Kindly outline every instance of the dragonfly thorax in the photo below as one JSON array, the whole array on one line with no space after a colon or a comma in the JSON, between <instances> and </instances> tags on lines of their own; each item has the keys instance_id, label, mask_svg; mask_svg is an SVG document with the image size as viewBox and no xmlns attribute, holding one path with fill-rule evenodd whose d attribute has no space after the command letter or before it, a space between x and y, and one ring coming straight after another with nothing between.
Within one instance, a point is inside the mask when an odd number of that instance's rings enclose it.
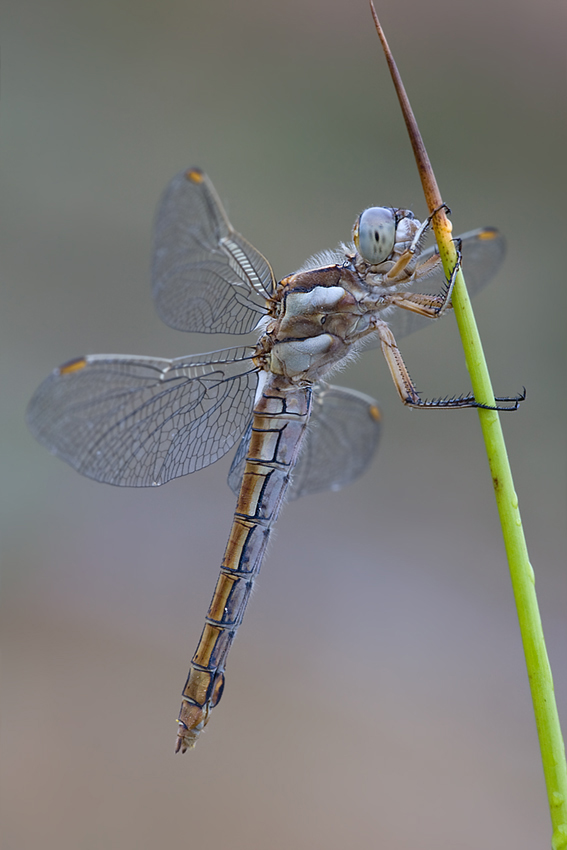
<instances>
[{"instance_id":1,"label":"dragonfly thorax","mask_svg":"<svg viewBox=\"0 0 567 850\"><path fill-rule=\"evenodd\" d=\"M259 342L264 368L278 375L282 375L296 383L315 382L347 356L353 345L369 331L370 317L365 301L370 296L370 290L349 263L321 268L303 271L282 280L278 286L270 304L270 320Z\"/></svg>"},{"instance_id":2,"label":"dragonfly thorax","mask_svg":"<svg viewBox=\"0 0 567 850\"><path fill-rule=\"evenodd\" d=\"M269 319L259 343L258 360L266 370L289 379L294 383L316 382L334 368L352 352L363 337L375 331L384 314L391 311L391 300L385 296L391 290L407 283L412 279L420 253L419 239L414 243L422 225L408 209L384 208L369 208L358 218L354 229L355 251L351 253L345 248L344 262L316 268L307 268L285 278L278 284L268 304Z\"/></svg>"}]
</instances>

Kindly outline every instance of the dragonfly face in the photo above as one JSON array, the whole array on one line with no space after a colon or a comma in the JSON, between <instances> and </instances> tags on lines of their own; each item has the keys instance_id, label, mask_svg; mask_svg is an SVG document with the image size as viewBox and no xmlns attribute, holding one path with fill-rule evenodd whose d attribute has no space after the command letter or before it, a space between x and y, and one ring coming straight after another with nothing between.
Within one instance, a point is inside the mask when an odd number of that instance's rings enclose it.
<instances>
[{"instance_id":1,"label":"dragonfly face","mask_svg":"<svg viewBox=\"0 0 567 850\"><path fill-rule=\"evenodd\" d=\"M373 207L367 209L357 217L353 230L353 240L362 260L371 265L381 264L388 259L398 245L404 241L405 231L414 214L407 210L399 211L389 207ZM404 226L398 226L402 220ZM417 226L411 235L415 233ZM396 214L402 212L401 216Z\"/></svg>"},{"instance_id":2,"label":"dragonfly face","mask_svg":"<svg viewBox=\"0 0 567 850\"><path fill-rule=\"evenodd\" d=\"M381 207L365 210L354 225L354 244L313 257L300 269L277 284L268 261L232 227L209 179L197 168L175 176L165 193L156 218L152 292L158 313L167 324L179 330L205 333L260 334L256 343L215 352L172 359L118 355L86 355L63 365L42 383L29 404L27 420L34 437L84 475L118 486L156 486L214 463L240 440L228 482L240 495L215 594L183 694L177 749L191 748L222 693L226 657L260 566L270 533L284 498L345 486L363 472L372 459L380 430L380 416L374 399L352 390L327 385L323 379L373 333L378 339L402 401L410 406L474 407L471 395L436 403L422 401L410 379L395 340L451 309L450 296L437 252L422 247L428 223L421 224L409 210ZM482 287L498 269L504 254L504 241L495 229L483 229L461 236L461 252L472 292Z\"/></svg>"}]
</instances>

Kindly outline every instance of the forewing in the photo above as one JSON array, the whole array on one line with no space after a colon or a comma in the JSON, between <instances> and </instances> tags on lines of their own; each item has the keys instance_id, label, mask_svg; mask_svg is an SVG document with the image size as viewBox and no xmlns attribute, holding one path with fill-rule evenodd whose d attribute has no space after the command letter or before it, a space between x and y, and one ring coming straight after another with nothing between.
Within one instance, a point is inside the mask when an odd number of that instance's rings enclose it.
<instances>
[{"instance_id":1,"label":"forewing","mask_svg":"<svg viewBox=\"0 0 567 850\"><path fill-rule=\"evenodd\" d=\"M257 379L250 348L234 348L208 354L170 360L122 355L91 355L71 362L54 371L40 386L31 400L27 414L28 425L38 441L83 474L96 480L120 486L156 486L209 465L225 454L240 437L250 418Z\"/></svg>"},{"instance_id":2,"label":"forewing","mask_svg":"<svg viewBox=\"0 0 567 850\"><path fill-rule=\"evenodd\" d=\"M370 464L378 442L380 431L380 415L376 402L370 397L354 390L332 386L319 386L314 389L312 411L304 446L292 474L292 481L287 495L290 501L304 495L329 490L337 490L349 484L361 475ZM251 421L240 443L229 473L228 484L237 495L242 481L252 426Z\"/></svg>"},{"instance_id":3,"label":"forewing","mask_svg":"<svg viewBox=\"0 0 567 850\"><path fill-rule=\"evenodd\" d=\"M505 240L501 233L494 228L480 228L457 237L462 241L462 268L469 294L473 295L482 289L497 273L505 256ZM446 281L440 258L430 275L419 277L419 269L433 256L439 256L437 246L428 249L421 254L416 281L408 290L430 293L435 293L441 290ZM432 319L398 308L388 321L396 340L430 323Z\"/></svg>"},{"instance_id":4,"label":"forewing","mask_svg":"<svg viewBox=\"0 0 567 850\"><path fill-rule=\"evenodd\" d=\"M162 320L175 329L192 332L242 334L250 332L266 312L266 301L274 287L273 273L266 259L233 229L209 178L200 170L193 169L177 174L166 190L158 210L155 224L152 275L152 290L156 308Z\"/></svg>"}]
</instances>

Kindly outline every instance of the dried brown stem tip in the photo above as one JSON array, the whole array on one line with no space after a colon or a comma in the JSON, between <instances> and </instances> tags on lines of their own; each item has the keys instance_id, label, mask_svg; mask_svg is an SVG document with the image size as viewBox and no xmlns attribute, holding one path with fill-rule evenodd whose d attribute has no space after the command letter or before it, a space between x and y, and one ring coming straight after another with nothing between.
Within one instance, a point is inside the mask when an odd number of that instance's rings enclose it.
<instances>
[{"instance_id":1,"label":"dried brown stem tip","mask_svg":"<svg viewBox=\"0 0 567 850\"><path fill-rule=\"evenodd\" d=\"M438 210L433 221L433 227L437 236L438 228L445 231L449 235L451 231L451 225L442 206L443 202L435 176L420 132L399 72L380 23L372 0L369 0L371 10L377 33L380 39L399 101L416 161L425 197L430 214Z\"/></svg>"}]
</instances>

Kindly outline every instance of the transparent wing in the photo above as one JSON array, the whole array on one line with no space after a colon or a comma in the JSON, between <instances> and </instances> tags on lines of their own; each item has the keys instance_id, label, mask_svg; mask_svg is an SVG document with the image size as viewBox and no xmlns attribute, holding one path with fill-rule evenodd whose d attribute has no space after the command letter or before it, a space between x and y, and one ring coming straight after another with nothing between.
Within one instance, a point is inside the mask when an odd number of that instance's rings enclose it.
<instances>
[{"instance_id":1,"label":"transparent wing","mask_svg":"<svg viewBox=\"0 0 567 850\"><path fill-rule=\"evenodd\" d=\"M244 334L252 331L266 311L265 302L274 288L273 272L267 260L233 229L209 178L199 169L191 169L176 176L165 191L155 221L152 290L157 311L164 322L176 329L189 332Z\"/></svg>"},{"instance_id":2,"label":"transparent wing","mask_svg":"<svg viewBox=\"0 0 567 850\"><path fill-rule=\"evenodd\" d=\"M466 233L459 237L462 241L462 266L469 294L473 295L484 287L497 273L505 256L505 240L501 233L494 228L482 228ZM418 291L432 293L441 290L446 280L440 259L430 274L419 278L419 268L433 256L438 256L437 245L422 252L418 266L418 278L408 291ZM400 338L431 323L431 319L416 314L406 310L398 309L388 322L396 338Z\"/></svg>"},{"instance_id":3,"label":"transparent wing","mask_svg":"<svg viewBox=\"0 0 567 850\"><path fill-rule=\"evenodd\" d=\"M71 362L54 371L40 386L31 400L27 414L28 425L38 441L83 474L99 481L121 486L156 486L209 465L225 454L240 437L251 416L257 379L250 348L234 348L213 353L171 360L121 355L91 355Z\"/></svg>"},{"instance_id":4,"label":"transparent wing","mask_svg":"<svg viewBox=\"0 0 567 850\"><path fill-rule=\"evenodd\" d=\"M287 496L291 501L304 495L329 490L339 490L360 476L370 464L378 442L380 431L380 415L376 402L370 397L354 390L332 386L316 386L314 390L312 411L305 443L293 473L292 481ZM228 476L229 487L238 495L241 486L252 427L250 423L239 445Z\"/></svg>"}]
</instances>

